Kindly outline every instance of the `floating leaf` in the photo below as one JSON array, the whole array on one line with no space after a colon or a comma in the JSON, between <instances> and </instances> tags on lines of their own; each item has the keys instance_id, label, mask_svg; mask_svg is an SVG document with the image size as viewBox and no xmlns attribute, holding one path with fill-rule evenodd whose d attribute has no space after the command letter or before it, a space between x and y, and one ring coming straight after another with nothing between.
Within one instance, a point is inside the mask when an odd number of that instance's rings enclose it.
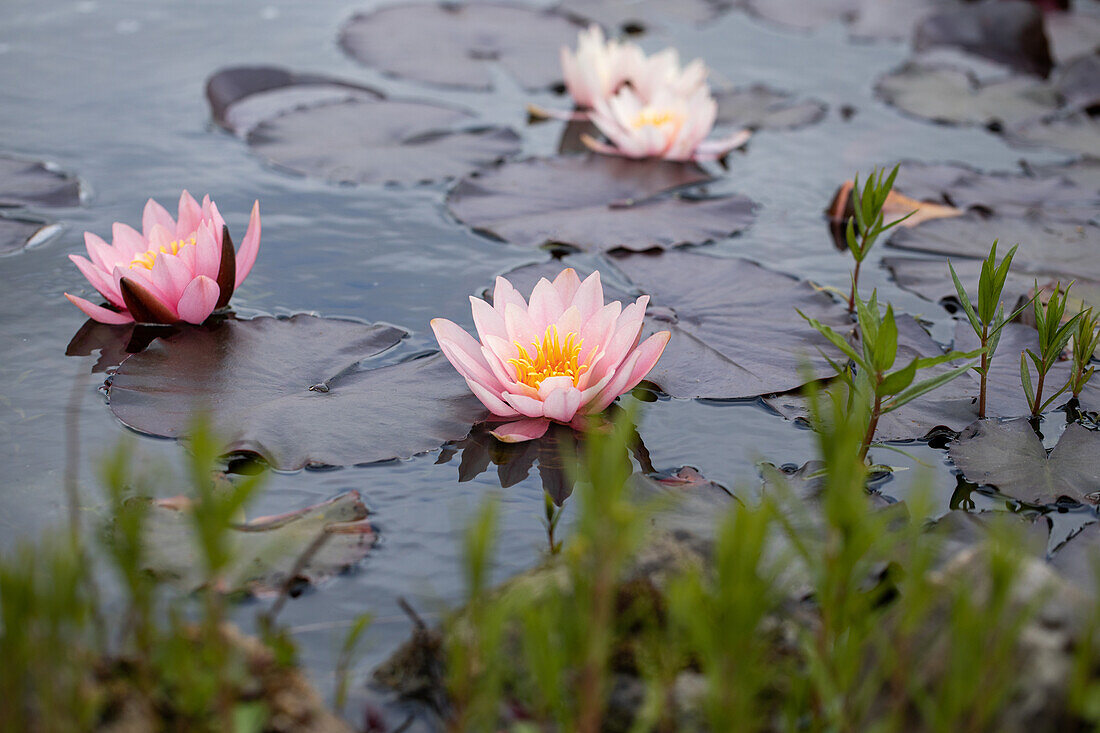
<instances>
[{"instance_id":1,"label":"floating leaf","mask_svg":"<svg viewBox=\"0 0 1100 733\"><path fill-rule=\"evenodd\" d=\"M641 32L659 24L664 20L701 25L717 18L727 10L731 3L726 0L679 0L671 3L666 0L564 0L557 6L560 10L587 22L594 22L609 28L616 28L628 32Z\"/></svg>"},{"instance_id":2,"label":"floating leaf","mask_svg":"<svg viewBox=\"0 0 1100 733\"><path fill-rule=\"evenodd\" d=\"M995 486L1004 494L1030 503L1049 504L1064 496L1081 503L1100 501L1100 434L1074 423L1066 427L1057 444L1049 454L1027 420L1001 421L977 421L965 429L949 448L949 456L967 479L976 484Z\"/></svg>"},{"instance_id":3,"label":"floating leaf","mask_svg":"<svg viewBox=\"0 0 1100 733\"><path fill-rule=\"evenodd\" d=\"M481 1L459 4L424 4L394 5L352 17L341 30L340 43L345 52L360 63L397 77L446 86L484 90L492 88L492 68L499 64L529 90L548 88L560 81L559 47L574 45L580 26L557 12Z\"/></svg>"},{"instance_id":4,"label":"floating leaf","mask_svg":"<svg viewBox=\"0 0 1100 733\"><path fill-rule=\"evenodd\" d=\"M299 315L288 319L263 317L245 321L230 320L209 328L189 329L173 337L157 340L143 352L129 357L117 370L109 389L110 408L124 424L144 433L175 438L184 436L198 412L208 412L215 433L227 439L226 452L243 451L257 453L278 470L296 470L308 464L347 465L409 457L465 436L486 414L455 370L439 355L372 369L363 369L358 362L394 346L405 334L395 327Z\"/></svg>"},{"instance_id":5,"label":"floating leaf","mask_svg":"<svg viewBox=\"0 0 1100 733\"><path fill-rule=\"evenodd\" d=\"M633 254L613 259L614 268L601 269L607 299L635 299L640 292L652 296L646 316L645 334L668 329L672 334L668 347L647 378L673 397L731 399L786 391L802 385L808 378L801 370L805 365L818 377L833 373L818 349L822 348L834 358L841 356L794 309L844 332L852 327L845 307L808 283L767 269L747 260L719 258L686 250L674 250L656 254ZM557 275L562 265L553 263L523 267L507 275L521 292L527 292L540 277ZM615 288L615 270L627 279L627 287Z\"/></svg>"},{"instance_id":6,"label":"floating leaf","mask_svg":"<svg viewBox=\"0 0 1100 733\"><path fill-rule=\"evenodd\" d=\"M1100 105L1100 56L1093 54L1074 60L1059 68L1054 78L1055 87L1063 97L1068 107L1075 109L1086 110ZM1096 30L1100 35L1100 26Z\"/></svg>"},{"instance_id":7,"label":"floating leaf","mask_svg":"<svg viewBox=\"0 0 1100 733\"><path fill-rule=\"evenodd\" d=\"M207 79L206 93L214 121L221 126L243 137L259 123L298 108L351 99L381 99L383 95L371 88L319 75L301 74L277 67L232 67L220 70Z\"/></svg>"},{"instance_id":8,"label":"floating leaf","mask_svg":"<svg viewBox=\"0 0 1100 733\"><path fill-rule=\"evenodd\" d=\"M1009 522L1020 525L1019 536L1024 542L1016 548L1026 555L1040 559L1045 558L1050 534L1050 521L1047 517L1003 512L988 512L974 513L966 511L950 511L931 526L929 533L942 545L938 554L942 563L950 560L959 552L989 541L992 522Z\"/></svg>"},{"instance_id":9,"label":"floating leaf","mask_svg":"<svg viewBox=\"0 0 1100 733\"><path fill-rule=\"evenodd\" d=\"M901 39L908 37L913 26L935 9L945 4L945 0L746 0L745 5L750 11L762 18L793 28L808 30L839 21L846 21L853 36L861 38L878 38Z\"/></svg>"},{"instance_id":10,"label":"floating leaf","mask_svg":"<svg viewBox=\"0 0 1100 733\"><path fill-rule=\"evenodd\" d=\"M257 125L248 136L248 143L256 152L281 168L339 183L423 182L462 175L477 167L494 163L520 149L519 137L508 128L488 127L452 129L472 118L468 112L428 103L385 100L349 99L293 111Z\"/></svg>"},{"instance_id":11,"label":"floating leaf","mask_svg":"<svg viewBox=\"0 0 1100 733\"><path fill-rule=\"evenodd\" d=\"M0 255L10 254L21 251L25 248L41 242L51 237L59 230L59 226L35 219L0 216Z\"/></svg>"},{"instance_id":12,"label":"floating leaf","mask_svg":"<svg viewBox=\"0 0 1100 733\"><path fill-rule=\"evenodd\" d=\"M975 211L959 217L931 221L914 228L897 228L887 244L895 248L938 254L953 258L985 258L992 242L997 238L1005 247L1020 244L1012 265L1028 272L1055 272L1100 281L1100 259L1095 255L1100 249L1100 226L1035 218L991 217Z\"/></svg>"},{"instance_id":13,"label":"floating leaf","mask_svg":"<svg viewBox=\"0 0 1100 733\"><path fill-rule=\"evenodd\" d=\"M1093 55L1100 52L1100 14L1097 13L1096 4L1092 2L1092 12L1079 12L1084 9L1081 3L1076 3L1072 12L1047 12L1044 19L1052 56L1057 64L1065 64L1078 57Z\"/></svg>"},{"instance_id":14,"label":"floating leaf","mask_svg":"<svg viewBox=\"0 0 1100 733\"><path fill-rule=\"evenodd\" d=\"M789 130L804 127L820 121L825 115L827 105L814 99L798 100L792 94L775 90L763 85L756 85L749 87L715 92L714 96L718 104L716 124L760 130Z\"/></svg>"},{"instance_id":15,"label":"floating leaf","mask_svg":"<svg viewBox=\"0 0 1100 733\"><path fill-rule=\"evenodd\" d=\"M944 123L1010 127L1051 113L1060 107L1061 100L1056 90L1044 82L1029 77L1015 77L982 83L972 73L954 68L910 63L878 80L876 89L886 102L913 116Z\"/></svg>"},{"instance_id":16,"label":"floating leaf","mask_svg":"<svg viewBox=\"0 0 1100 733\"><path fill-rule=\"evenodd\" d=\"M236 526L230 531L229 566L219 580L218 589L225 592L275 593L288 584L292 587L306 583L314 583L340 572L362 559L374 545L375 537L367 520L368 512L357 491L350 491L318 504L278 516L258 518ZM204 583L202 556L189 514L190 500L183 497L151 502L143 530L146 568L190 591ZM306 561L296 568L300 560Z\"/></svg>"},{"instance_id":17,"label":"floating leaf","mask_svg":"<svg viewBox=\"0 0 1100 733\"><path fill-rule=\"evenodd\" d=\"M1095 157L1100 149L1100 121L1084 112L1077 112L1029 122L1014 127L1006 134L1009 141L1018 144L1030 146L1039 145L1067 152L1091 156Z\"/></svg>"},{"instance_id":18,"label":"floating leaf","mask_svg":"<svg viewBox=\"0 0 1100 733\"><path fill-rule=\"evenodd\" d=\"M729 236L747 227L754 218L752 201L740 195L689 198L677 190L714 180L695 164L656 160L639 161L609 156L589 155L580 157L536 158L507 164L475 174L459 182L448 198L448 206L455 216L478 231L517 244L534 247L548 246L601 251L616 249L639 250L702 243Z\"/></svg>"},{"instance_id":19,"label":"floating leaf","mask_svg":"<svg viewBox=\"0 0 1100 733\"><path fill-rule=\"evenodd\" d=\"M1043 13L1035 4L1022 0L1012 0L989 3L965 3L931 14L918 24L913 35L913 48L918 51L934 46L946 45L959 48L967 52L1008 66L1018 71L1047 77L1053 66L1043 21Z\"/></svg>"},{"instance_id":20,"label":"floating leaf","mask_svg":"<svg viewBox=\"0 0 1100 733\"><path fill-rule=\"evenodd\" d=\"M1075 535L1054 554L1051 563L1061 574L1089 593L1095 595L1098 590L1097 584L1100 579L1100 524L1094 521Z\"/></svg>"},{"instance_id":21,"label":"floating leaf","mask_svg":"<svg viewBox=\"0 0 1100 733\"><path fill-rule=\"evenodd\" d=\"M100 373L117 366L130 355L144 350L155 338L166 337L178 332L178 326L168 326L130 323L118 325L105 324L89 319L75 333L66 349L65 356L87 356L99 351L99 358L92 368L92 373Z\"/></svg>"},{"instance_id":22,"label":"floating leaf","mask_svg":"<svg viewBox=\"0 0 1100 733\"><path fill-rule=\"evenodd\" d=\"M80 184L77 178L54 170L41 162L31 161L0 155L0 207L27 206L41 206L60 207L77 206L80 202Z\"/></svg>"}]
</instances>

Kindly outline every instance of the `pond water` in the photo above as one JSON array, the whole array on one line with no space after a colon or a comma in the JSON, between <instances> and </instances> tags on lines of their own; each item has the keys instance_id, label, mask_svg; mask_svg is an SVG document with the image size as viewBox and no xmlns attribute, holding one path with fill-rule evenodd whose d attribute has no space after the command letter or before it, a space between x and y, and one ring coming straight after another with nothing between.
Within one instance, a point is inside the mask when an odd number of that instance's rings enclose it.
<instances>
[{"instance_id":1,"label":"pond water","mask_svg":"<svg viewBox=\"0 0 1100 733\"><path fill-rule=\"evenodd\" d=\"M232 301L238 315L311 313L396 324L409 332L402 354L436 348L427 322L438 315L472 327L466 298L491 284L494 276L549 255L481 237L453 219L443 202L450 185L338 186L274 170L211 121L203 87L208 76L224 66L268 64L334 76L376 87L391 96L449 101L475 113L479 122L510 126L522 136L522 156L554 153L561 123L527 126L525 104L564 105L550 93L525 93L505 73L496 73L494 92L455 92L386 77L354 62L337 47L338 28L350 15L376 5L362 0L291 2L19 0L7 3L0 31L0 151L45 160L79 176L87 194L81 207L34 211L64 226L59 236L0 262L0 548L66 522L68 485L77 487L80 516L89 524L104 519L96 472L101 456L127 433L106 406L102 374L91 374L96 356L66 357L66 346L85 318L61 296L85 285L66 255L83 252L83 231L108 235L113 221L138 222L146 197L172 203L182 189L214 196L236 237L243 233L251 202L261 200L263 236L258 262ZM706 247L719 256L744 256L775 269L846 291L851 261L834 251L821 213L839 183L855 172L897 160L955 161L986 170L1017 170L1020 158L1039 164L1065 160L1064 154L1017 150L983 129L940 126L904 116L875 98L872 82L907 58L906 43L852 43L839 24L797 34L733 11L702 28L673 22L639 40L649 51L674 44L686 58L704 57L718 81L738 85L758 82L827 104L823 121L795 131L760 132L711 191L744 193L758 203L757 220L742 234ZM494 490L503 498L498 579L533 565L543 552L542 487L537 472L503 490L493 469L460 483L458 457L442 462L437 451L411 459L361 467L275 474L254 507L255 513L280 514L356 488L370 507L381 542L358 567L289 602L280 618L293 629L312 680L329 695L337 648L351 619L368 610L376 616L354 670L352 712L369 696L360 682L405 636L410 625L396 603L403 596L427 618L462 598L458 535L471 511ZM757 484L756 461L798 465L812 457L812 434L753 401L712 402L664 399L642 405L640 434L658 471L690 465L730 488ZM902 500L918 475L932 475L941 512L949 512L957 484L943 451L917 444L907 447L912 457L875 450L877 460L904 468L881 490ZM873 261L862 282L900 310L924 316L941 343L951 336L951 317L938 306L899 289ZM137 437L142 459L178 466L182 449L174 441ZM1055 540L1096 515L1071 511L1057 518ZM251 602L235 612L248 628L257 605ZM992 508L996 500L974 493L977 508Z\"/></svg>"}]
</instances>

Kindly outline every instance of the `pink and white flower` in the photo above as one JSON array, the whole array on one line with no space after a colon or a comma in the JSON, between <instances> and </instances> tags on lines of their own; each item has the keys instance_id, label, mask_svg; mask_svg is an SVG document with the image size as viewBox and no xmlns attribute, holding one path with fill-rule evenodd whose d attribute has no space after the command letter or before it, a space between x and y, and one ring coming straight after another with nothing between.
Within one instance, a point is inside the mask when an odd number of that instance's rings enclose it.
<instances>
[{"instance_id":1,"label":"pink and white flower","mask_svg":"<svg viewBox=\"0 0 1100 733\"><path fill-rule=\"evenodd\" d=\"M608 100L597 103L589 118L611 144L605 143L588 136L581 137L586 146L597 152L634 158L661 158L677 161L718 159L745 142L751 135L744 129L724 139L710 141L706 140L713 128L717 113L717 103L705 87L700 87L686 97L665 88L657 89L651 98L645 100L629 87L625 87Z\"/></svg>"},{"instance_id":2,"label":"pink and white flower","mask_svg":"<svg viewBox=\"0 0 1100 733\"><path fill-rule=\"evenodd\" d=\"M579 32L576 53L564 46L560 50L561 63L566 87L578 108L592 108L597 100L610 97L627 79L627 72L637 64L632 49L641 52L632 44L622 44L615 40L606 40L600 25L593 24L586 30Z\"/></svg>"},{"instance_id":3,"label":"pink and white flower","mask_svg":"<svg viewBox=\"0 0 1100 733\"><path fill-rule=\"evenodd\" d=\"M177 219L153 199L148 200L143 211L143 232L138 232L124 223L116 222L113 226L111 245L91 232L84 233L88 258L70 254L71 260L111 307L97 305L65 292L66 297L92 319L105 324L142 323L201 323L215 310L227 305L232 294L248 275L257 256L261 233L258 201L253 206L248 227L239 250L235 251L224 221L215 204L206 195L201 205L185 190L179 200Z\"/></svg>"},{"instance_id":4,"label":"pink and white flower","mask_svg":"<svg viewBox=\"0 0 1100 733\"><path fill-rule=\"evenodd\" d=\"M634 44L630 44L624 51L625 78L640 99L647 102L654 99L659 92L666 91L676 96L689 97L701 89L706 90L708 70L702 59L695 59L686 66L681 67L679 52L674 48L670 47L649 56Z\"/></svg>"},{"instance_id":5,"label":"pink and white flower","mask_svg":"<svg viewBox=\"0 0 1100 733\"><path fill-rule=\"evenodd\" d=\"M471 297L473 316L480 342L449 320L437 318L430 323L442 351L481 402L497 417L512 420L491 432L504 442L520 442L542 437L552 421L582 427L584 416L602 412L620 395L635 387L658 361L671 335L668 331L657 332L639 344L648 295L624 307L617 301L605 304L598 270L582 281L572 268L562 271L552 282L543 277L533 288L529 303L504 277L497 277L492 306L483 299Z\"/></svg>"}]
</instances>

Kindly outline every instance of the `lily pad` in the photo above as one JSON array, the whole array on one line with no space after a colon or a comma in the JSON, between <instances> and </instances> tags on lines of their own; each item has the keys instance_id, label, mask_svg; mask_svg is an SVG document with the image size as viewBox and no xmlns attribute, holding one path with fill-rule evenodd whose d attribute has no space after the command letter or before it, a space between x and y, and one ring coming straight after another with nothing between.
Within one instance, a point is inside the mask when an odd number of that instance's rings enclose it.
<instances>
[{"instance_id":1,"label":"lily pad","mask_svg":"<svg viewBox=\"0 0 1100 733\"><path fill-rule=\"evenodd\" d=\"M0 155L0 207L33 206L65 207L76 206L80 203L80 182L74 177L57 171L40 162Z\"/></svg>"},{"instance_id":2,"label":"lily pad","mask_svg":"<svg viewBox=\"0 0 1100 733\"><path fill-rule=\"evenodd\" d=\"M678 0L672 3L665 0L564 0L557 6L560 10L587 22L594 22L609 28L616 28L628 32L642 32L664 20L701 25L715 19L728 10L732 3L725 0Z\"/></svg>"},{"instance_id":3,"label":"lily pad","mask_svg":"<svg viewBox=\"0 0 1100 733\"><path fill-rule=\"evenodd\" d=\"M344 26L340 35L340 46L353 58L363 64L394 76L438 85L478 90L490 90L494 65L502 67L528 90L548 88L560 82L559 48L575 44L580 25L554 11L486 2L394 5L354 16Z\"/></svg>"},{"instance_id":4,"label":"lily pad","mask_svg":"<svg viewBox=\"0 0 1100 733\"><path fill-rule=\"evenodd\" d=\"M229 535L231 563L219 580L218 589L224 592L276 593L289 584L292 589L307 583L314 584L349 567L365 557L376 541L367 517L368 513L357 491L350 491L319 504L278 516L258 518L235 526ZM203 562L189 513L190 500L179 498L151 502L143 530L146 569L189 590L197 589L204 581L202 574Z\"/></svg>"},{"instance_id":5,"label":"lily pad","mask_svg":"<svg viewBox=\"0 0 1100 733\"><path fill-rule=\"evenodd\" d=\"M1041 80L1019 76L982 83L971 72L949 67L909 63L880 79L876 85L877 92L887 103L913 116L942 123L987 126L1006 128L1047 115L1058 109L1062 100L1054 88Z\"/></svg>"},{"instance_id":6,"label":"lily pad","mask_svg":"<svg viewBox=\"0 0 1100 733\"><path fill-rule=\"evenodd\" d=\"M804 384L808 378L800 369L807 365L816 377L833 373L818 347L836 359L841 355L797 314L796 309L843 332L852 326L845 307L809 283L764 268L748 260L719 258L686 250L676 250L655 254L632 254L613 259L614 268L601 269L607 299L635 299L640 292L651 295L644 328L645 334L668 329L672 334L668 347L647 379L672 397L734 399L786 391ZM506 276L522 291L529 290L540 277L556 274L561 268L557 263L522 267ZM615 270L626 281L623 287L614 286Z\"/></svg>"},{"instance_id":7,"label":"lily pad","mask_svg":"<svg viewBox=\"0 0 1100 733\"><path fill-rule=\"evenodd\" d=\"M750 87L716 92L714 96L718 104L716 124L759 130L789 130L801 128L818 122L824 117L827 108L824 103L811 99L799 100L792 94L772 89L763 85L755 85Z\"/></svg>"},{"instance_id":8,"label":"lily pad","mask_svg":"<svg viewBox=\"0 0 1100 733\"><path fill-rule=\"evenodd\" d=\"M967 479L975 483L997 487L1004 494L1030 503L1049 504L1064 496L1081 503L1097 503L1100 499L1100 433L1089 430L1075 423L1068 426L1049 455L1026 419L1006 422L980 421L968 427L949 448L949 456Z\"/></svg>"},{"instance_id":9,"label":"lily pad","mask_svg":"<svg viewBox=\"0 0 1100 733\"><path fill-rule=\"evenodd\" d=\"M1100 121L1082 111L1029 122L1013 127L1006 136L1009 141L1016 144L1028 146L1041 146L1072 153L1095 157L1100 157Z\"/></svg>"},{"instance_id":10,"label":"lily pad","mask_svg":"<svg viewBox=\"0 0 1100 733\"><path fill-rule=\"evenodd\" d=\"M1100 106L1100 55L1093 54L1076 59L1057 69L1054 79L1054 85L1065 100L1068 107L1075 109L1086 110ZM1098 38L1100 40L1100 28L1097 28Z\"/></svg>"},{"instance_id":11,"label":"lily pad","mask_svg":"<svg viewBox=\"0 0 1100 733\"><path fill-rule=\"evenodd\" d=\"M60 228L58 225L30 218L0 216L0 255L12 254L46 240L58 232Z\"/></svg>"},{"instance_id":12,"label":"lily pad","mask_svg":"<svg viewBox=\"0 0 1100 733\"><path fill-rule=\"evenodd\" d=\"M358 184L395 182L414 183L459 176L477 167L494 163L520 150L520 139L509 127L457 127L471 121L472 115L461 110L428 103L387 100L348 99L292 111L257 125L248 136L248 143L256 152L278 167L333 182Z\"/></svg>"},{"instance_id":13,"label":"lily pad","mask_svg":"<svg viewBox=\"0 0 1100 733\"><path fill-rule=\"evenodd\" d=\"M588 155L579 157L535 158L508 164L472 175L460 181L448 197L448 206L455 217L480 232L518 245L598 251L621 249L640 251L706 242L734 235L754 221L754 203L741 195L706 196L696 193L690 198L683 189L714 180L695 164L656 160L639 161L610 156Z\"/></svg>"},{"instance_id":14,"label":"lily pad","mask_svg":"<svg viewBox=\"0 0 1100 733\"><path fill-rule=\"evenodd\" d=\"M1036 5L1026 0L1002 0L998 2L965 3L931 14L918 24L913 35L913 48L918 51L934 46L951 46L1005 65L1020 72L1046 77L1053 67L1048 41L1044 30L1043 13Z\"/></svg>"},{"instance_id":15,"label":"lily pad","mask_svg":"<svg viewBox=\"0 0 1100 733\"><path fill-rule=\"evenodd\" d=\"M770 21L789 27L804 30L810 30L839 21L846 22L853 37L862 38L907 39L912 28L921 20L939 7L949 4L954 0L746 0L745 6L756 15Z\"/></svg>"},{"instance_id":16,"label":"lily pad","mask_svg":"<svg viewBox=\"0 0 1100 733\"><path fill-rule=\"evenodd\" d=\"M178 332L178 327L132 323L117 325L105 324L89 319L75 333L66 349L65 356L88 356L95 352L99 352L99 357L91 369L91 373L100 373L117 366L130 355L142 351L156 338L169 336Z\"/></svg>"},{"instance_id":17,"label":"lily pad","mask_svg":"<svg viewBox=\"0 0 1100 733\"><path fill-rule=\"evenodd\" d=\"M1068 541L1052 556L1052 565L1064 576L1091 594L1097 594L1100 577L1100 523L1094 522L1085 527Z\"/></svg>"},{"instance_id":18,"label":"lily pad","mask_svg":"<svg viewBox=\"0 0 1100 733\"><path fill-rule=\"evenodd\" d=\"M380 99L384 96L374 89L320 75L302 74L277 67L232 67L220 70L207 80L206 93L214 121L222 127L243 137L259 123L296 109L351 99Z\"/></svg>"},{"instance_id":19,"label":"lily pad","mask_svg":"<svg viewBox=\"0 0 1100 733\"><path fill-rule=\"evenodd\" d=\"M405 458L463 437L486 414L458 374L440 355L374 368L363 368L359 362L394 346L406 334L394 327L300 315L287 319L263 317L245 321L230 320L209 328L195 328L156 342L123 362L114 376L108 391L111 409L124 424L143 433L175 438L184 437L199 412L209 413L215 433L226 440L225 452L244 451L258 454L278 470L297 470L309 464L346 465Z\"/></svg>"},{"instance_id":20,"label":"lily pad","mask_svg":"<svg viewBox=\"0 0 1100 733\"><path fill-rule=\"evenodd\" d=\"M1020 244L1012 265L1028 272L1053 272L1100 281L1100 226L1039 218L1013 218L987 215L973 211L962 216L931 221L914 228L897 228L888 241L889 247L938 254L953 258L985 258L994 239L998 239L1005 248Z\"/></svg>"}]
</instances>

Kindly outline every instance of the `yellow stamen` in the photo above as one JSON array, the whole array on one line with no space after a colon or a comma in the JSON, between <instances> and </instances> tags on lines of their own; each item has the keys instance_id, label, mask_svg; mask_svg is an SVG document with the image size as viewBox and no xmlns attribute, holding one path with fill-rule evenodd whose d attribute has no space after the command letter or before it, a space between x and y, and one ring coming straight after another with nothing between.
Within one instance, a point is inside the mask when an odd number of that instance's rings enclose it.
<instances>
[{"instance_id":1,"label":"yellow stamen","mask_svg":"<svg viewBox=\"0 0 1100 733\"><path fill-rule=\"evenodd\" d=\"M546 330L541 343L532 342L536 356L531 357L530 352L518 342L514 342L519 356L507 362L516 368L516 380L537 390L546 378L564 376L570 377L575 387L579 379L589 368L587 364L578 364L583 342L575 333L569 332L563 341L560 340L556 326L551 326Z\"/></svg>"},{"instance_id":2,"label":"yellow stamen","mask_svg":"<svg viewBox=\"0 0 1100 733\"><path fill-rule=\"evenodd\" d=\"M178 255L183 246L196 246L196 236L192 235L188 240L175 240L166 245L156 249L150 249L143 253L134 257L129 264L129 269L134 269L138 267L143 267L150 270L152 269L159 254L165 254Z\"/></svg>"},{"instance_id":3,"label":"yellow stamen","mask_svg":"<svg viewBox=\"0 0 1100 733\"><path fill-rule=\"evenodd\" d=\"M646 107L632 120L632 126L637 129L647 126L661 127L667 125L680 126L683 121L681 115L673 110L665 109L655 109Z\"/></svg>"}]
</instances>

